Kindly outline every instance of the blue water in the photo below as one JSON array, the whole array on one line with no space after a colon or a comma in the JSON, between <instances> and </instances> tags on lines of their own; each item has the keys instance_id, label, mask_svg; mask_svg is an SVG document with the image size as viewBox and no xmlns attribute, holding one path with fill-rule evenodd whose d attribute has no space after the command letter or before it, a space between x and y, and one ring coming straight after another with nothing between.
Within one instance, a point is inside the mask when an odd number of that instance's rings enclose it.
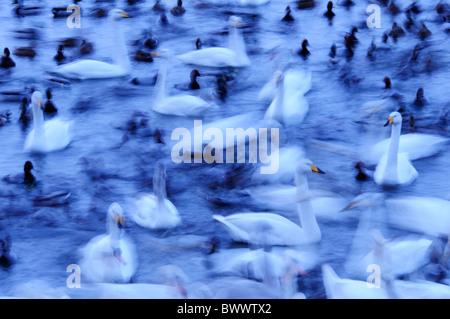
<instances>
[{"instance_id":1,"label":"blue water","mask_svg":"<svg viewBox=\"0 0 450 319\"><path fill-rule=\"evenodd\" d=\"M38 54L33 58L10 55L16 63L16 68L0 71L0 92L15 91L32 87L44 93L48 86L52 88L54 102L61 118L74 121L74 137L69 147L63 151L38 155L23 152L24 140L32 125L24 129L18 122L20 101L0 100L0 113L12 111L12 118L0 130L1 149L0 172L3 176L21 172L25 160L32 160L40 186L33 189L1 183L0 231L11 234L14 249L19 259L11 268L0 269L0 296L13 296L16 287L34 280L42 281L49 288L58 288L71 297L98 297L66 288L67 266L80 261L80 250L92 237L104 233L107 206L115 201L125 204L139 192L151 192L154 163L161 160L167 165L167 194L182 215L182 226L165 231L143 229L129 220L126 231L138 247L139 267L133 282L150 283L159 281L156 271L160 265L174 264L181 267L191 282L207 282L214 276L205 264L205 250L199 249L163 250L152 239L164 240L183 235L219 236L222 249L242 246L232 242L225 230L211 218L212 214L228 215L235 212L265 210L240 193L213 185L223 181L224 174L235 167L230 164L174 164L170 157L170 145L160 148L154 145L153 138L137 134L121 145L125 126L135 110L147 114L149 128L162 130L164 141L169 141L172 130L178 127L193 128L193 118L172 117L155 113L151 110L153 86L136 86L130 83L131 78L156 75L162 61L156 57L152 63L138 62L132 59L144 32L151 30L159 39L159 48L171 48L177 55L193 49L199 36L205 45L227 46L226 22L231 10L242 17L246 28L244 34L251 63L250 67L226 70L235 77L225 101L215 101L218 107L200 118L206 122L251 111L263 116L269 103L256 100L257 94L281 63L309 68L313 73L311 90L306 94L311 109L301 126L284 128L281 132L282 145L305 147L305 153L327 174L311 177L310 189L329 189L349 199L365 191L383 191L372 181L361 183L355 180L354 159L316 147L312 139L330 141L356 149L363 143L360 110L363 103L380 98L384 88L383 77L390 76L394 89L404 96L406 103L410 106L420 86L431 103L417 115L417 130L449 137L448 127L435 125L448 108L449 42L441 24L430 21L425 22L433 35L427 40L435 65L432 71L404 77L398 75L416 44L422 42L411 31L397 41L389 52L376 51L374 60L367 59L366 52L373 38L380 42L382 33L390 30L393 22L404 23L405 14L391 15L382 6L380 30L365 27L367 1L361 1L350 9L335 4L335 17L331 26L323 15L327 1L315 1L315 7L300 11L293 2L273 0L261 7L241 8L218 1L185 1L185 15L176 17L167 12L168 26L159 24L159 14L152 11L153 1L146 0L130 7L126 1L104 2L84 1L80 3L82 14L80 29L68 29L65 18L54 19L50 10L53 6L66 6L65 1L26 1L27 5L38 5L43 9L40 15L17 18L8 2L0 3L0 44L12 51L17 47L33 46ZM59 40L70 37L82 37L94 44L94 51L87 57L108 61L114 49L106 19L88 15L99 6L106 8L118 6L133 16L122 21L133 71L127 77L113 80L73 81L66 85L50 82L48 71L56 67L54 59ZM413 162L420 176L412 185L395 191L399 195L450 197L450 184L443 178L450 175L450 152L447 147L438 156ZM323 263L329 263L343 276L347 275L343 266L358 220L350 218L343 221L321 221L322 239L316 248ZM68 190L72 193L68 205L48 208L34 207L32 197L56 190ZM299 279L299 289L309 298L326 298L318 267L308 278ZM187 82L192 67L174 59L168 78L169 93L181 93L173 85ZM359 27L358 42L354 57L348 63L343 56L343 36L354 26ZM115 178L93 180L86 174L83 158ZM418 1L423 11L416 19L420 21L432 17L436 2ZM305 61L294 53L305 38L309 40L311 56ZM18 39L15 32L32 27L40 33L36 39ZM330 66L328 53L332 43L337 44L340 63ZM287 4L291 5L294 22L290 24L280 22ZM214 87L214 77L201 77L198 81L203 88ZM341 77L344 67L359 81L348 84ZM72 60L80 57L76 48L66 48L64 54ZM388 137L390 131L382 126L387 116L380 116L380 137ZM245 166L240 187L245 189L248 175L252 168ZM410 1L395 1L403 9ZM173 7L177 1L167 1L167 8ZM199 67L200 73L216 70ZM226 203L218 206L218 199ZM204 2L211 6L199 6Z\"/></svg>"}]
</instances>

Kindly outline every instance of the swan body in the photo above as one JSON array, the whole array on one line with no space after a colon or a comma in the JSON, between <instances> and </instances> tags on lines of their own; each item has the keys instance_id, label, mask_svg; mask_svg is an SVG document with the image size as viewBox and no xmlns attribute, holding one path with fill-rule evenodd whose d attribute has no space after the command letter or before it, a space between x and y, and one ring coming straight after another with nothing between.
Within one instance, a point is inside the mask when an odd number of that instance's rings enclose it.
<instances>
[{"instance_id":1,"label":"swan body","mask_svg":"<svg viewBox=\"0 0 450 319\"><path fill-rule=\"evenodd\" d=\"M83 272L83 277L90 282L105 283L105 282L116 283L126 283L130 281L137 268L137 263L136 250L133 242L122 231L120 227L123 227L123 211L121 207L118 203L112 203L108 209L107 218L107 233L93 237L83 249L83 256L79 266Z\"/></svg>"},{"instance_id":2,"label":"swan body","mask_svg":"<svg viewBox=\"0 0 450 319\"><path fill-rule=\"evenodd\" d=\"M245 50L245 44L242 33L238 28L242 23L242 19L232 15L229 19L229 48L221 47L214 47L191 51L177 56L180 60L186 63L212 67L242 67L250 65L250 61Z\"/></svg>"},{"instance_id":3,"label":"swan body","mask_svg":"<svg viewBox=\"0 0 450 319\"><path fill-rule=\"evenodd\" d=\"M129 17L126 13L118 9L112 9L109 13L109 17L111 25L115 33L114 41L116 45L114 48L116 55L113 64L101 61L86 59L76 61L59 66L53 73L66 78L83 80L90 79L101 79L119 77L127 75L130 70L130 62L128 56L126 47L121 30L119 29L118 22L121 18Z\"/></svg>"},{"instance_id":4,"label":"swan body","mask_svg":"<svg viewBox=\"0 0 450 319\"><path fill-rule=\"evenodd\" d=\"M405 185L410 184L418 175L418 173L410 161L408 153L399 153L399 147L402 119L402 118L399 112L391 112L388 123L393 124L390 143L388 151L380 160L374 172L374 179L377 184L390 186Z\"/></svg>"},{"instance_id":5,"label":"swan body","mask_svg":"<svg viewBox=\"0 0 450 319\"><path fill-rule=\"evenodd\" d=\"M186 116L196 116L200 115L213 106L201 98L193 95L184 95L166 96L166 77L172 54L170 50L163 50L160 56L166 59L160 68L155 85L155 92L152 109L156 112L167 115Z\"/></svg>"},{"instance_id":6,"label":"swan body","mask_svg":"<svg viewBox=\"0 0 450 319\"><path fill-rule=\"evenodd\" d=\"M177 209L170 200L166 198L165 169L159 162L155 168L153 183L154 190L153 194L143 194L134 201L135 209L132 218L137 224L143 227L153 229L166 229L178 226L181 222L181 218Z\"/></svg>"},{"instance_id":7,"label":"swan body","mask_svg":"<svg viewBox=\"0 0 450 319\"><path fill-rule=\"evenodd\" d=\"M37 91L32 94L33 118L34 128L27 136L25 141L24 150L32 152L49 152L61 150L67 147L71 141L71 136L70 131L72 122L66 122L56 118L44 122L42 107L41 109L42 98L42 94Z\"/></svg>"},{"instance_id":8,"label":"swan body","mask_svg":"<svg viewBox=\"0 0 450 319\"><path fill-rule=\"evenodd\" d=\"M235 0L234 2L240 6L256 6L263 5L269 2L271 0Z\"/></svg>"},{"instance_id":9,"label":"swan body","mask_svg":"<svg viewBox=\"0 0 450 319\"><path fill-rule=\"evenodd\" d=\"M311 86L311 72L306 73L294 70L288 70L285 74L279 81L278 91L276 96L273 100L266 112L264 118L267 120L274 120L280 123L288 125L296 124L300 124L304 119L309 110L309 104L307 100L303 95L308 92Z\"/></svg>"},{"instance_id":10,"label":"swan body","mask_svg":"<svg viewBox=\"0 0 450 319\"><path fill-rule=\"evenodd\" d=\"M254 213L239 213L230 215L226 217L218 215L213 215L214 219L222 224L234 241L242 242L250 244L263 245L298 245L315 243L320 241L321 237L321 232L308 199L298 203L298 212L302 227L290 220L277 214L260 212ZM308 192L308 188L306 176L307 172L322 172L309 160L303 159L298 162L296 170L296 182L298 193L302 194Z\"/></svg>"}]
</instances>

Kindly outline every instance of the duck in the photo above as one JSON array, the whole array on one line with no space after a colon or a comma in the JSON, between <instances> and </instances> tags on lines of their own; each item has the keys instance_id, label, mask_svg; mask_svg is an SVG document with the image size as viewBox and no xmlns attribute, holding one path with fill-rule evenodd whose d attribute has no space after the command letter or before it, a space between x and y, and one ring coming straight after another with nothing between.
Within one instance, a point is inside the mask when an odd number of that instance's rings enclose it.
<instances>
[{"instance_id":1,"label":"duck","mask_svg":"<svg viewBox=\"0 0 450 319\"><path fill-rule=\"evenodd\" d=\"M60 66L51 73L58 75L65 78L82 80L91 79L100 79L120 77L127 75L130 71L130 62L128 57L126 45L124 41L123 34L120 29L119 22L122 18L128 18L131 16L119 9L113 9L109 11L110 26L114 30L115 34L114 41L116 45L114 51L116 53L114 64L108 63L101 61L86 59L79 60Z\"/></svg>"},{"instance_id":2,"label":"duck","mask_svg":"<svg viewBox=\"0 0 450 319\"><path fill-rule=\"evenodd\" d=\"M297 210L302 227L290 220L278 214L261 212L245 213L238 213L226 216L214 214L212 217L223 226L230 236L232 240L254 245L286 246L295 245L304 245L318 243L321 239L321 232L309 199L300 201L297 205ZM295 179L297 190L297 194L303 194L309 191L308 187L307 174L314 173L325 173L308 159L301 159L297 164L295 172Z\"/></svg>"},{"instance_id":3,"label":"duck","mask_svg":"<svg viewBox=\"0 0 450 319\"><path fill-rule=\"evenodd\" d=\"M287 22L291 22L295 20L291 14L291 11L290 6L287 6L285 10L286 12L284 16L281 20Z\"/></svg>"},{"instance_id":4,"label":"duck","mask_svg":"<svg viewBox=\"0 0 450 319\"><path fill-rule=\"evenodd\" d=\"M302 71L291 68L285 71L278 82L278 91L276 96L271 103L265 113L264 119L270 121L275 121L283 125L290 125L299 124L303 121L309 110L309 104L304 94L308 92L311 86L311 81L312 75L310 71Z\"/></svg>"},{"instance_id":5,"label":"duck","mask_svg":"<svg viewBox=\"0 0 450 319\"><path fill-rule=\"evenodd\" d=\"M33 198L33 205L36 207L52 207L65 205L69 203L69 200L71 196L71 192L67 190L56 190L58 191L53 191L45 194L39 195Z\"/></svg>"},{"instance_id":6,"label":"duck","mask_svg":"<svg viewBox=\"0 0 450 319\"><path fill-rule=\"evenodd\" d=\"M80 262L80 267L83 271L83 277L87 282L102 283L130 283L137 269L138 264L136 248L134 242L124 233L125 222L123 209L119 203L113 201L108 208L106 216L106 233L94 237L81 249L82 255Z\"/></svg>"},{"instance_id":7,"label":"duck","mask_svg":"<svg viewBox=\"0 0 450 319\"><path fill-rule=\"evenodd\" d=\"M198 50L202 49L203 44L200 38L197 38L195 42L195 46L197 50Z\"/></svg>"},{"instance_id":8,"label":"duck","mask_svg":"<svg viewBox=\"0 0 450 319\"><path fill-rule=\"evenodd\" d=\"M160 0L155 0L155 4L153 5L152 10L156 12L165 12L165 10L166 10L164 5L163 4L162 5Z\"/></svg>"},{"instance_id":9,"label":"duck","mask_svg":"<svg viewBox=\"0 0 450 319\"><path fill-rule=\"evenodd\" d=\"M15 1L11 4L16 4L15 13L19 16L21 17L26 16L39 15L41 12L42 8L34 6L25 6L24 4L24 0L13 0Z\"/></svg>"},{"instance_id":10,"label":"duck","mask_svg":"<svg viewBox=\"0 0 450 319\"><path fill-rule=\"evenodd\" d=\"M36 56L36 52L34 48L32 47L19 47L14 50L14 55L20 56L33 58Z\"/></svg>"},{"instance_id":11,"label":"duck","mask_svg":"<svg viewBox=\"0 0 450 319\"><path fill-rule=\"evenodd\" d=\"M424 40L432 35L431 31L426 27L425 23L422 23L422 25L420 29L417 33L418 38L422 40Z\"/></svg>"},{"instance_id":12,"label":"duck","mask_svg":"<svg viewBox=\"0 0 450 319\"><path fill-rule=\"evenodd\" d=\"M34 125L33 130L29 132L26 138L24 146L24 151L31 152L37 152L42 153L56 151L64 149L71 143L71 136L70 129L72 125L72 122L66 122L57 118L46 121L44 121L42 106L42 95L39 91L35 91L31 97L33 112L33 121Z\"/></svg>"},{"instance_id":13,"label":"duck","mask_svg":"<svg viewBox=\"0 0 450 319\"><path fill-rule=\"evenodd\" d=\"M136 61L145 62L153 62L153 58L151 53L143 51L144 50L137 50L135 54L134 58Z\"/></svg>"},{"instance_id":14,"label":"duck","mask_svg":"<svg viewBox=\"0 0 450 319\"><path fill-rule=\"evenodd\" d=\"M7 268L14 264L17 260L17 256L16 255L12 249L12 242L11 237L8 233L3 237L5 238L0 238L0 266Z\"/></svg>"},{"instance_id":15,"label":"duck","mask_svg":"<svg viewBox=\"0 0 450 319\"><path fill-rule=\"evenodd\" d=\"M52 11L54 19L55 18L63 17L67 17L69 16L73 13L72 10L68 9L68 7L66 6L63 6L59 7L52 7L51 11ZM73 0L73 4L77 5L78 3L79 2L83 0Z\"/></svg>"},{"instance_id":16,"label":"duck","mask_svg":"<svg viewBox=\"0 0 450 319\"><path fill-rule=\"evenodd\" d=\"M2 180L7 183L12 184L23 184L27 186L31 186L35 184L36 183L36 179L32 172L31 172L34 168L33 164L31 161L27 161L24 163L23 170L25 172L18 174L10 174L3 177Z\"/></svg>"},{"instance_id":17,"label":"duck","mask_svg":"<svg viewBox=\"0 0 450 319\"><path fill-rule=\"evenodd\" d=\"M166 49L155 55L164 58L164 60L160 67L160 69L156 81L153 102L152 108L155 112L168 115L185 116L197 116L203 113L213 106L201 98L193 95L182 95L166 96L166 80L168 69L171 64L173 53L171 50Z\"/></svg>"},{"instance_id":18,"label":"duck","mask_svg":"<svg viewBox=\"0 0 450 319\"><path fill-rule=\"evenodd\" d=\"M425 98L424 94L424 90L423 88L419 88L416 93L416 97L414 101L413 100L413 105L420 108L421 107L425 106L425 105L429 104L428 100Z\"/></svg>"},{"instance_id":19,"label":"duck","mask_svg":"<svg viewBox=\"0 0 450 319\"><path fill-rule=\"evenodd\" d=\"M199 90L200 88L200 86L198 82L197 81L197 77L201 76L200 71L199 73L198 69L193 69L190 73L190 81L187 85L183 85L181 84L175 85L176 88L182 90Z\"/></svg>"},{"instance_id":20,"label":"duck","mask_svg":"<svg viewBox=\"0 0 450 319\"><path fill-rule=\"evenodd\" d=\"M52 91L49 87L46 91L46 98L47 96L46 102L45 102L43 111L45 115L49 115L51 116L55 115L58 111L51 100L53 96L52 93Z\"/></svg>"},{"instance_id":21,"label":"duck","mask_svg":"<svg viewBox=\"0 0 450 319\"><path fill-rule=\"evenodd\" d=\"M366 270L368 266L377 262L376 256L377 252L374 249L373 240L370 234L373 229L375 229L382 234L389 231L389 210L385 201L387 197L382 193L375 193L367 192L357 196L340 212L345 213L356 208L362 208L357 228L353 239L351 248L346 260L345 265L347 272L352 273L353 278L363 279L368 277ZM433 241L427 236L416 234L409 234L395 237L385 241L383 251L385 272L388 266L390 273L396 278L402 277L406 275L410 275L418 271L429 262L429 251ZM402 214L408 214L404 210Z\"/></svg>"},{"instance_id":22,"label":"duck","mask_svg":"<svg viewBox=\"0 0 450 319\"><path fill-rule=\"evenodd\" d=\"M2 68L9 68L14 67L16 66L15 62L11 59L10 54L10 50L6 47L4 50L3 56L1 57L0 66Z\"/></svg>"},{"instance_id":23,"label":"duck","mask_svg":"<svg viewBox=\"0 0 450 319\"><path fill-rule=\"evenodd\" d=\"M391 30L388 35L392 37L394 41L395 42L396 42L398 38L406 35L406 33L402 27L400 26L395 22L394 22L392 26Z\"/></svg>"},{"instance_id":24,"label":"duck","mask_svg":"<svg viewBox=\"0 0 450 319\"><path fill-rule=\"evenodd\" d=\"M298 10L299 9L306 9L311 8L315 6L315 1L313 0L297 0L296 2Z\"/></svg>"},{"instance_id":25,"label":"duck","mask_svg":"<svg viewBox=\"0 0 450 319\"><path fill-rule=\"evenodd\" d=\"M149 194L141 194L134 202L134 209L132 215L133 220L142 227L153 229L168 229L176 227L180 225L182 221L178 210L172 202L168 199L166 194L165 167L162 162L158 162L155 167L153 181L153 193Z\"/></svg>"},{"instance_id":26,"label":"duck","mask_svg":"<svg viewBox=\"0 0 450 319\"><path fill-rule=\"evenodd\" d=\"M413 182L419 174L410 161L408 153L399 153L399 147L402 123L402 115L398 112L392 112L389 117L385 125L392 125L391 136L388 152L381 158L374 172L374 181L379 185L394 186L403 185L407 185Z\"/></svg>"},{"instance_id":27,"label":"duck","mask_svg":"<svg viewBox=\"0 0 450 319\"><path fill-rule=\"evenodd\" d=\"M327 12L324 13L324 16L330 21L334 18L335 14L332 10L333 8L333 2L331 1L330 0L327 4Z\"/></svg>"},{"instance_id":28,"label":"duck","mask_svg":"<svg viewBox=\"0 0 450 319\"><path fill-rule=\"evenodd\" d=\"M373 172L369 172L366 168L365 164L363 162L359 161L354 166L358 171L357 175L355 177L356 180L361 181L366 181L371 180L373 176Z\"/></svg>"},{"instance_id":29,"label":"duck","mask_svg":"<svg viewBox=\"0 0 450 319\"><path fill-rule=\"evenodd\" d=\"M246 52L244 39L240 27L242 27L242 18L235 16L231 16L228 20L229 30L229 48L219 47L215 47L205 48L188 52L177 56L177 58L185 63L213 67L244 67L250 65L250 60Z\"/></svg>"},{"instance_id":30,"label":"duck","mask_svg":"<svg viewBox=\"0 0 450 319\"><path fill-rule=\"evenodd\" d=\"M182 0L177 0L177 5L170 10L171 14L175 16L182 16L185 12L185 8L183 7Z\"/></svg>"},{"instance_id":31,"label":"duck","mask_svg":"<svg viewBox=\"0 0 450 319\"><path fill-rule=\"evenodd\" d=\"M307 47L309 46L309 43L307 39L304 39L302 42L301 48L297 53L305 60L307 59L310 54L310 52Z\"/></svg>"},{"instance_id":32,"label":"duck","mask_svg":"<svg viewBox=\"0 0 450 319\"><path fill-rule=\"evenodd\" d=\"M86 55L92 53L93 49L93 45L92 43L87 41L84 39L83 39L79 49L81 54L84 55Z\"/></svg>"},{"instance_id":33,"label":"duck","mask_svg":"<svg viewBox=\"0 0 450 319\"><path fill-rule=\"evenodd\" d=\"M58 62L57 63L61 64L66 58L63 53L64 47L61 43L58 47L57 53L54 57L54 60Z\"/></svg>"}]
</instances>

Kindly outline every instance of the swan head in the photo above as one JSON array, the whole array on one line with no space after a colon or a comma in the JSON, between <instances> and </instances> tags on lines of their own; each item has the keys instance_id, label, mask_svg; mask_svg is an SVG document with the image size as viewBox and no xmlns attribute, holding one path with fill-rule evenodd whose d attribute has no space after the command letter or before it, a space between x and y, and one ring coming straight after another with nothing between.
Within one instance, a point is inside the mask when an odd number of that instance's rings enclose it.
<instances>
[{"instance_id":1,"label":"swan head","mask_svg":"<svg viewBox=\"0 0 450 319\"><path fill-rule=\"evenodd\" d=\"M307 159L302 159L298 161L296 167L296 173L305 174L312 173L310 172L316 173L325 174L325 172L318 168L311 160Z\"/></svg>"},{"instance_id":2,"label":"swan head","mask_svg":"<svg viewBox=\"0 0 450 319\"><path fill-rule=\"evenodd\" d=\"M237 16L230 16L228 20L229 25L233 27L239 27L239 28L243 26L242 18Z\"/></svg>"},{"instance_id":3,"label":"swan head","mask_svg":"<svg viewBox=\"0 0 450 319\"><path fill-rule=\"evenodd\" d=\"M33 105L35 109L40 109L42 108L42 104L43 98L41 92L37 91L34 91L31 97L32 106Z\"/></svg>"},{"instance_id":4,"label":"swan head","mask_svg":"<svg viewBox=\"0 0 450 319\"><path fill-rule=\"evenodd\" d=\"M392 112L388 118L388 119L384 126L387 126L391 124L396 125L398 125L402 123L402 117L400 113L398 112Z\"/></svg>"},{"instance_id":5,"label":"swan head","mask_svg":"<svg viewBox=\"0 0 450 319\"><path fill-rule=\"evenodd\" d=\"M109 218L115 222L119 227L124 227L125 225L125 220L123 217L123 210L121 206L116 201L109 206L108 213Z\"/></svg>"},{"instance_id":6,"label":"swan head","mask_svg":"<svg viewBox=\"0 0 450 319\"><path fill-rule=\"evenodd\" d=\"M113 9L109 11L109 16L112 20L117 21L122 19L123 18L130 18L130 17L127 13L120 9Z\"/></svg>"},{"instance_id":7,"label":"swan head","mask_svg":"<svg viewBox=\"0 0 450 319\"><path fill-rule=\"evenodd\" d=\"M377 193L367 192L362 194L361 194L354 198L342 211L348 211L354 209L358 207L363 207L368 208L375 207L380 204L384 202L384 195L381 193Z\"/></svg>"}]
</instances>

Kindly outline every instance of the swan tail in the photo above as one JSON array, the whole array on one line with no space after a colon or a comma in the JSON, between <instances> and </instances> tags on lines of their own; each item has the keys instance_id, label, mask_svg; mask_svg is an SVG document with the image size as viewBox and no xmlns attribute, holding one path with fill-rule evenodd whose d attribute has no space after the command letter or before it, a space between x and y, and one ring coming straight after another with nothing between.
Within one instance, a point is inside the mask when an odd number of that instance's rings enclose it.
<instances>
[{"instance_id":1,"label":"swan tail","mask_svg":"<svg viewBox=\"0 0 450 319\"><path fill-rule=\"evenodd\" d=\"M247 233L233 224L226 220L225 216L216 215L211 216L222 225L229 234L231 238L235 241L248 243L249 241L249 237Z\"/></svg>"},{"instance_id":2,"label":"swan tail","mask_svg":"<svg viewBox=\"0 0 450 319\"><path fill-rule=\"evenodd\" d=\"M327 296L328 299L333 299L333 285L341 279L339 277L329 264L325 264L321 266L322 270L322 273L323 281L325 289Z\"/></svg>"}]
</instances>

